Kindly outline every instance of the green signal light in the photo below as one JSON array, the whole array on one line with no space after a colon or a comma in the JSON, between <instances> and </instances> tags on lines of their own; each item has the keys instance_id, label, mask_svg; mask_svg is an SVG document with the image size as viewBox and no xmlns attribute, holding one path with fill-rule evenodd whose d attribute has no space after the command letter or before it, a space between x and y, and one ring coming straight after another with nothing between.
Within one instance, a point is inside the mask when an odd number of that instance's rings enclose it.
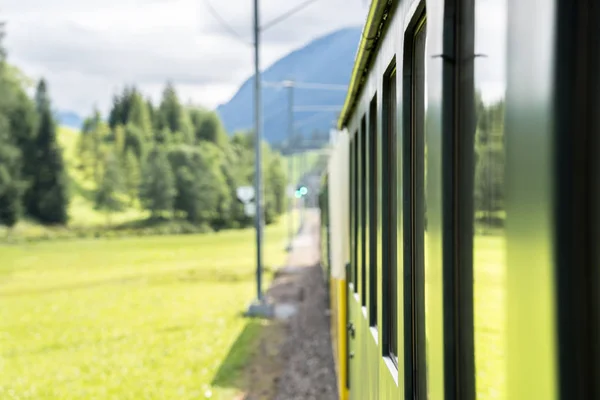
<instances>
[{"instance_id":1,"label":"green signal light","mask_svg":"<svg viewBox=\"0 0 600 400\"><path fill-rule=\"evenodd\" d=\"M304 186L300 188L300 194L304 196L305 195L308 193L308 189Z\"/></svg>"},{"instance_id":2,"label":"green signal light","mask_svg":"<svg viewBox=\"0 0 600 400\"><path fill-rule=\"evenodd\" d=\"M301 198L302 196L299 190L296 190L295 193L295 197L297 198Z\"/></svg>"}]
</instances>

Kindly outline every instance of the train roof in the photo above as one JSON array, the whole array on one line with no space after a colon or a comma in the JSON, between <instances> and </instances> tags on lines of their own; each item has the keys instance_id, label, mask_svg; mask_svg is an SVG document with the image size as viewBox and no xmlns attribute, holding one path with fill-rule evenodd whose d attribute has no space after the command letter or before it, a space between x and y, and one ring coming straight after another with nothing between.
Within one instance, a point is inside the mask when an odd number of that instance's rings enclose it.
<instances>
[{"instance_id":1,"label":"train roof","mask_svg":"<svg viewBox=\"0 0 600 400\"><path fill-rule=\"evenodd\" d=\"M370 66L370 62L372 57L376 51L383 30L384 24L388 18L391 7L398 1L394 0L372 0L370 6L366 22L363 28L357 53L355 59L347 94L344 103L338 122L338 129L343 129L352 113L357 99L360 93Z\"/></svg>"}]
</instances>

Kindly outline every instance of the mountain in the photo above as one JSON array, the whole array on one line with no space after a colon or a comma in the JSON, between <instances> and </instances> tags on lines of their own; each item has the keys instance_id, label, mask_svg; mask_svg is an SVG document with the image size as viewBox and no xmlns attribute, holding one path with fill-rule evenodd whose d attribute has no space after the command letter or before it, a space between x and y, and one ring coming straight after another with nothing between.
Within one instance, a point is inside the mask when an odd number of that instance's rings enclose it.
<instances>
[{"instance_id":1,"label":"mountain","mask_svg":"<svg viewBox=\"0 0 600 400\"><path fill-rule=\"evenodd\" d=\"M81 129L83 122L82 118L77 114L73 112L67 111L59 111L55 113L55 117L59 125L68 127L76 129Z\"/></svg>"},{"instance_id":2,"label":"mountain","mask_svg":"<svg viewBox=\"0 0 600 400\"><path fill-rule=\"evenodd\" d=\"M348 86L361 33L360 26L342 29L316 39L280 59L263 71L261 77L263 81L276 82L288 79L292 79L300 83L322 83ZM312 89L298 87L294 88L294 107L321 106L329 106L329 111L294 111L296 134L308 137L318 131L322 136L327 136L341 110L346 94L346 90ZM288 138L288 88L263 86L262 92L263 114L263 136L270 144L279 144ZM246 80L230 100L216 109L229 133L241 130L253 130L253 94L254 76ZM339 107L339 111L332 111L331 107Z\"/></svg>"}]
</instances>

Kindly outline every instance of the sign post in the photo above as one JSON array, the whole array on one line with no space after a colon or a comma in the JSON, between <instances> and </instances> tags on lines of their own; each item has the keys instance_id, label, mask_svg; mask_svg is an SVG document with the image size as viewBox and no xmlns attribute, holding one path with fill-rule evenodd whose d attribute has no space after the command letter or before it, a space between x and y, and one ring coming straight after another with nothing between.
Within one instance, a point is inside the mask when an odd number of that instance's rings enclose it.
<instances>
[{"instance_id":1,"label":"sign post","mask_svg":"<svg viewBox=\"0 0 600 400\"><path fill-rule=\"evenodd\" d=\"M251 202L244 204L244 211L247 217L254 217L256 214L256 204L252 202Z\"/></svg>"},{"instance_id":2,"label":"sign post","mask_svg":"<svg viewBox=\"0 0 600 400\"><path fill-rule=\"evenodd\" d=\"M241 186L236 189L236 193L239 200L246 204L251 201L254 197L255 193L254 187L250 186Z\"/></svg>"}]
</instances>

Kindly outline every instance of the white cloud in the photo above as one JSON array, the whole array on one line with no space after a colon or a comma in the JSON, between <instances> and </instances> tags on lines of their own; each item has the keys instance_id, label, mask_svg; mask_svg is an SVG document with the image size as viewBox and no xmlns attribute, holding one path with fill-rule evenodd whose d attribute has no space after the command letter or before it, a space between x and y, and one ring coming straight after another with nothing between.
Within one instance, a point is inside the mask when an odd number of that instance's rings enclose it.
<instances>
[{"instance_id":1,"label":"white cloud","mask_svg":"<svg viewBox=\"0 0 600 400\"><path fill-rule=\"evenodd\" d=\"M56 108L71 110L87 115L95 104L105 111L109 106L114 90L126 84L135 84L154 98L158 98L165 81L170 80L175 83L183 99L213 107L229 98L245 78L252 74L252 48L227 32L209 11L204 0L0 0L0 19L7 22L6 46L9 52L9 59L33 77L45 76L48 80ZM264 32L262 36L261 66L267 66L282 56L318 36L345 26L363 24L367 9L362 0L318 0L292 17ZM252 41L252 2L248 0L210 0L213 7L231 27L248 41ZM261 0L261 23L266 23L303 1Z\"/></svg>"}]
</instances>

